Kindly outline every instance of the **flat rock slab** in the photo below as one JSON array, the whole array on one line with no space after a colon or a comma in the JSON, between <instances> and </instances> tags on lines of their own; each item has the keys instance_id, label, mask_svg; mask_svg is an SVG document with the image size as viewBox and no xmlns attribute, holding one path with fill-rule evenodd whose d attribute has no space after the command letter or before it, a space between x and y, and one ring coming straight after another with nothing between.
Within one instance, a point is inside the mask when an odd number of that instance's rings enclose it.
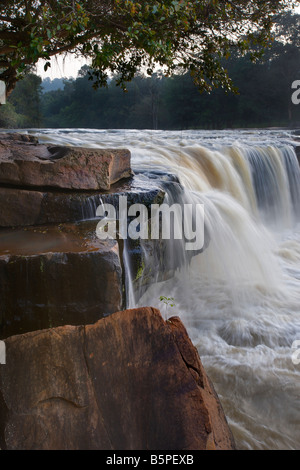
<instances>
[{"instance_id":1,"label":"flat rock slab","mask_svg":"<svg viewBox=\"0 0 300 470\"><path fill-rule=\"evenodd\" d=\"M234 442L219 400L181 321L177 317L164 322L159 311L151 308L140 308L116 313L90 326L64 327L16 336L5 340L7 365L0 365L0 448L12 450L168 450L234 450Z\"/></svg>"},{"instance_id":2,"label":"flat rock slab","mask_svg":"<svg viewBox=\"0 0 300 470\"><path fill-rule=\"evenodd\" d=\"M76 147L63 147L51 145L39 144L35 137L16 134L0 134L0 184L14 186L25 189L30 188L56 188L74 190L109 190L112 184L132 175L131 164L131 155L128 149L96 149Z\"/></svg>"},{"instance_id":3,"label":"flat rock slab","mask_svg":"<svg viewBox=\"0 0 300 470\"><path fill-rule=\"evenodd\" d=\"M0 338L42 329L69 324L73 325L90 324L109 314L121 310L123 301L122 282L122 269L118 244L115 240L101 241L96 237L96 222L83 222L75 224L62 224L58 226L46 226L0 231Z\"/></svg>"}]
</instances>

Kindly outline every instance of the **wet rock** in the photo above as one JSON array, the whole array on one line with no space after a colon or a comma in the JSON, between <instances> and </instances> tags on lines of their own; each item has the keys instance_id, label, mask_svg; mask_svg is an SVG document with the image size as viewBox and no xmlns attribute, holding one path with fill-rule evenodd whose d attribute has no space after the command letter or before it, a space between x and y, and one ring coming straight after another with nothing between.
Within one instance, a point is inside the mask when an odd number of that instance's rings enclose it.
<instances>
[{"instance_id":1,"label":"wet rock","mask_svg":"<svg viewBox=\"0 0 300 470\"><path fill-rule=\"evenodd\" d=\"M206 224L204 224L204 235L203 246L199 249L188 251L186 249L186 244L189 240L185 238L184 226L182 224L182 239L177 239L175 235L175 227L172 227L172 218L170 218L170 238L164 239L162 236L162 227L165 215L160 215L160 235L159 239L154 239L150 237L146 240L136 240L128 239L126 243L126 247L128 254L128 263L130 266L131 275L136 301L140 298L149 286L154 283L164 281L173 277L177 269L186 268L193 258L207 249L210 243L210 236ZM145 184L158 186L165 196L157 202L160 205L166 203L170 208L173 204L180 205L184 214L184 203L190 204L191 202L186 196L185 190L178 179L176 175L156 170L149 170L145 171L136 172L135 179L139 180ZM149 235L151 232L151 226L153 219L151 221L150 203L149 206ZM195 228L195 217L192 224ZM133 217L130 217L128 223L132 221Z\"/></svg>"},{"instance_id":2,"label":"wet rock","mask_svg":"<svg viewBox=\"0 0 300 470\"><path fill-rule=\"evenodd\" d=\"M44 198L44 193L37 191L32 191L0 187L0 227L22 226L29 225L34 225L41 215L41 209Z\"/></svg>"},{"instance_id":3,"label":"wet rock","mask_svg":"<svg viewBox=\"0 0 300 470\"><path fill-rule=\"evenodd\" d=\"M16 134L1 134L0 139L0 184L13 186L21 189L36 188L54 188L78 190L109 190L111 185L124 178L132 176L131 163L131 155L129 151L124 149L99 149L67 147L60 147L51 145L39 144L36 139Z\"/></svg>"},{"instance_id":4,"label":"wet rock","mask_svg":"<svg viewBox=\"0 0 300 470\"><path fill-rule=\"evenodd\" d=\"M81 220L96 218L97 207L101 204L106 203L111 204L115 207L118 207L118 200L120 195L127 196L129 204L141 203L148 207L153 203L161 204L165 195L164 191L153 184L144 184L137 178L130 178L124 182L120 182L113 185L110 190L105 192L75 191L56 191L47 189L33 190L14 188L0 187L0 227L17 227L57 223L73 222Z\"/></svg>"},{"instance_id":5,"label":"wet rock","mask_svg":"<svg viewBox=\"0 0 300 470\"><path fill-rule=\"evenodd\" d=\"M165 322L157 309L141 308L116 313L90 326L69 326L12 337L5 340L7 353L7 364L0 367L0 448L12 450L82 450L98 449L104 450L234 450L234 442L219 400L181 321L177 317Z\"/></svg>"},{"instance_id":6,"label":"wet rock","mask_svg":"<svg viewBox=\"0 0 300 470\"><path fill-rule=\"evenodd\" d=\"M101 241L96 238L96 222L85 222L85 223L38 227L10 230L1 230L0 235L0 338L46 328L69 324L76 325L93 323L103 316L121 310L123 301L122 284L122 270L118 244L115 240Z\"/></svg>"}]
</instances>

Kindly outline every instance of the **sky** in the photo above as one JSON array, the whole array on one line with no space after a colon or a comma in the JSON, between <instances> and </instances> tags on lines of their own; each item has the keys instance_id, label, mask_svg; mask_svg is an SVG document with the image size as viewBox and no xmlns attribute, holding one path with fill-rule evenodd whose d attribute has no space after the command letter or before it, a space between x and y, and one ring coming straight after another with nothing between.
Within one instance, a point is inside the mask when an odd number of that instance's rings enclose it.
<instances>
[{"instance_id":1,"label":"sky","mask_svg":"<svg viewBox=\"0 0 300 470\"><path fill-rule=\"evenodd\" d=\"M51 66L45 73L44 66L47 60L40 60L37 65L37 75L41 76L44 80L47 76L52 80L56 78L60 78L64 77L68 78L72 77L76 78L79 70L87 62L82 58L77 58L70 54L65 55L52 57L50 63L51 61Z\"/></svg>"},{"instance_id":2,"label":"sky","mask_svg":"<svg viewBox=\"0 0 300 470\"><path fill-rule=\"evenodd\" d=\"M83 58L76 58L70 54L65 54L67 55L53 57L50 62L51 62L51 67L45 72L44 70L45 60L40 60L37 65L37 74L41 76L44 80L47 76L52 80L56 78L60 78L64 77L69 78L73 77L76 78L79 70L83 65L87 63ZM296 13L300 14L300 6L295 9Z\"/></svg>"}]
</instances>

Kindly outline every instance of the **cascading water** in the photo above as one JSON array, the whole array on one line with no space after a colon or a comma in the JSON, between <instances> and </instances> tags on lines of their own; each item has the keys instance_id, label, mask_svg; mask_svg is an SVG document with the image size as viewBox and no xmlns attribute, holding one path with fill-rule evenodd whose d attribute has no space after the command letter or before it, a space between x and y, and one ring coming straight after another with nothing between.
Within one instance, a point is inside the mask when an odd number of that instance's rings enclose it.
<instances>
[{"instance_id":1,"label":"cascading water","mask_svg":"<svg viewBox=\"0 0 300 470\"><path fill-rule=\"evenodd\" d=\"M145 290L139 282L134 285L130 273L130 260L126 259L127 281L130 291L128 306L151 305L159 308L168 316L179 315L185 324L221 400L239 449L298 449L300 438L300 410L299 406L300 366L292 362L292 343L300 338L300 224L300 172L291 134L279 131L217 132L190 131L178 133L157 131L53 131L49 130L39 134L40 140L79 145L98 147L126 147L131 150L133 167L138 172L154 171L176 175L182 185L160 182L166 192L166 202L197 203L204 204L206 229L209 236L209 244L203 252L192 257L177 240L168 242L166 259L171 262L181 256L180 267L170 279L160 282L155 282ZM176 305L165 312L159 296L174 297ZM150 268L157 269L157 258L148 256L145 249L145 264Z\"/></svg>"},{"instance_id":2,"label":"cascading water","mask_svg":"<svg viewBox=\"0 0 300 470\"><path fill-rule=\"evenodd\" d=\"M152 286L139 302L140 306L149 303L162 307L157 300L161 293L176 299L176 311L183 319L209 373L213 380L222 399L239 447L243 449L296 448L299 441L299 408L296 398L299 391L299 373L291 359L291 344L300 337L300 321L298 315L300 294L298 280L289 275L291 269L278 255L278 248L286 237L294 237L300 202L299 193L300 175L298 163L293 149L287 146L282 148L270 147L266 149L257 147L243 148L229 147L222 152L199 148L185 149L180 168L181 181L187 188L198 192L198 197L204 202L206 222L211 241L207 250L201 255L194 258L188 268L177 272L175 278L163 284ZM298 247L295 261L299 261L299 244L296 236ZM287 248L286 256L292 255Z\"/></svg>"}]
</instances>

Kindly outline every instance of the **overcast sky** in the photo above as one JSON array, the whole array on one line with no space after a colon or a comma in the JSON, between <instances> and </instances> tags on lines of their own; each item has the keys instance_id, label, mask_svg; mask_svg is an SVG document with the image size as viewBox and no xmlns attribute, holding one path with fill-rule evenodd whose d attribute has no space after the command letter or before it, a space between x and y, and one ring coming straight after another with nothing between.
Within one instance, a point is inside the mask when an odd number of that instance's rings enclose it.
<instances>
[{"instance_id":1,"label":"overcast sky","mask_svg":"<svg viewBox=\"0 0 300 470\"><path fill-rule=\"evenodd\" d=\"M37 74L44 78L48 77L52 80L56 78L68 77L67 78L73 77L77 78L77 74L80 69L86 62L84 59L76 58L72 55L66 55L64 56L56 56L51 58L51 67L47 69L47 72L44 71L45 60L40 60L37 65Z\"/></svg>"}]
</instances>

